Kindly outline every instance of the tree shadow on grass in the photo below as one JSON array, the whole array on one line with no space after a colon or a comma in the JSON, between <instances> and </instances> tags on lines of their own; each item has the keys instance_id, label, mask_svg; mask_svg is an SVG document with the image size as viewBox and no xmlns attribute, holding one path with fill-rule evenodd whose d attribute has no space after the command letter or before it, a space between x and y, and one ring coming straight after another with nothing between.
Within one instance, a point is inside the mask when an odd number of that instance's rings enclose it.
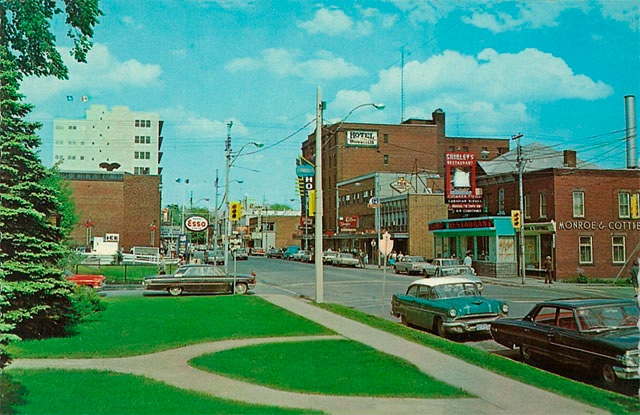
<instances>
[{"instance_id":1,"label":"tree shadow on grass","mask_svg":"<svg viewBox=\"0 0 640 415\"><path fill-rule=\"evenodd\" d=\"M5 372L0 372L0 414L5 415L12 415L18 413L16 407L23 405L26 402L24 398L28 392L25 386L15 380Z\"/></svg>"}]
</instances>

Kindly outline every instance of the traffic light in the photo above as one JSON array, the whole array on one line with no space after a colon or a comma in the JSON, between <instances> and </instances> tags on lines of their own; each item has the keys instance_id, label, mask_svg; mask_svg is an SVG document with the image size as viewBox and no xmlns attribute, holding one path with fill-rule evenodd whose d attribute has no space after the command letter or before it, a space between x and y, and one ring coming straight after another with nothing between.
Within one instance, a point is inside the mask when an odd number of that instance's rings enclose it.
<instances>
[{"instance_id":1,"label":"traffic light","mask_svg":"<svg viewBox=\"0 0 640 415\"><path fill-rule=\"evenodd\" d=\"M229 218L231 221L235 221L239 220L242 216L242 204L239 202L230 202L229 205Z\"/></svg>"},{"instance_id":2,"label":"traffic light","mask_svg":"<svg viewBox=\"0 0 640 415\"><path fill-rule=\"evenodd\" d=\"M511 221L513 228L518 229L522 227L521 212L520 210L512 210L511 213Z\"/></svg>"}]
</instances>

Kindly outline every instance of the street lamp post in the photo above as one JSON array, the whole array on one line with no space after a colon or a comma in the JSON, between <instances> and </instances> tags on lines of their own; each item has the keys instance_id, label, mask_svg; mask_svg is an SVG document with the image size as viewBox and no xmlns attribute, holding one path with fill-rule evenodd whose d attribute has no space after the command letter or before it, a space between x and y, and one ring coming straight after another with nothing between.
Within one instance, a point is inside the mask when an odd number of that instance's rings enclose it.
<instances>
[{"instance_id":1,"label":"street lamp post","mask_svg":"<svg viewBox=\"0 0 640 415\"><path fill-rule=\"evenodd\" d=\"M251 142L243 145L237 153L233 154L231 147L231 128L234 122L230 121L227 124L227 136L225 146L226 161L225 178L225 191L223 199L223 203L227 208L226 222L224 244L224 270L228 275L229 267L229 261L228 254L231 231L231 222L228 216L229 208L230 174L230 170L236 160L241 154L244 149L247 145L253 145L259 148L264 146L262 143L255 142ZM234 276L234 281L233 292L235 295L235 273Z\"/></svg>"},{"instance_id":2,"label":"street lamp post","mask_svg":"<svg viewBox=\"0 0 640 415\"><path fill-rule=\"evenodd\" d=\"M525 257L525 248L524 225L524 205L523 182L523 173L525 165L525 161L522 155L522 150L520 141L524 134L518 134L512 137L512 140L517 140L517 160L518 176L519 198L519 205L521 221L519 232L519 254L521 278L521 283L525 285L525 274L526 270Z\"/></svg>"},{"instance_id":3,"label":"street lamp post","mask_svg":"<svg viewBox=\"0 0 640 415\"><path fill-rule=\"evenodd\" d=\"M315 294L317 303L324 303L323 277L323 267L322 256L323 248L322 244L323 230L323 193L322 162L322 133L324 104L322 101L322 95L321 88L317 86L316 97L316 120L315 143L315 177L316 199L315 226L315 245L314 249L315 263ZM382 104L366 103L358 105L349 111L347 114L337 125L336 131L354 111L362 107L368 106L372 106L377 109L383 109L386 107Z\"/></svg>"}]
</instances>

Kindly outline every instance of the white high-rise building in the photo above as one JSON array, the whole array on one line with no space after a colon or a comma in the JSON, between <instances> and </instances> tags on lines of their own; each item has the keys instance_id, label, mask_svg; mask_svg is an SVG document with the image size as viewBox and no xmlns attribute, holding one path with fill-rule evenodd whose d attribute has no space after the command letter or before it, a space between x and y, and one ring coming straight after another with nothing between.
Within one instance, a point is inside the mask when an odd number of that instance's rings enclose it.
<instances>
[{"instance_id":1,"label":"white high-rise building","mask_svg":"<svg viewBox=\"0 0 640 415\"><path fill-rule=\"evenodd\" d=\"M53 148L54 162L61 162L60 171L106 171L125 172L138 175L161 175L160 160L162 156L160 149L162 142L161 132L163 122L159 120L159 115L155 113L139 112L132 112L125 106L114 106L110 112L103 105L92 105L86 112L86 119L54 119L54 144Z\"/></svg>"}]
</instances>

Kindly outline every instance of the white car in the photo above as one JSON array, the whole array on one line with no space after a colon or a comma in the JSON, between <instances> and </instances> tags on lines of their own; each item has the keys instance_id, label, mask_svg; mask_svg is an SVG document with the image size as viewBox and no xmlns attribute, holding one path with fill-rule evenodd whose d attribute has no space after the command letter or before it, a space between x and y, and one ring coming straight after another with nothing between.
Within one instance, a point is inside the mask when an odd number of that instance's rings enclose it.
<instances>
[{"instance_id":1,"label":"white car","mask_svg":"<svg viewBox=\"0 0 640 415\"><path fill-rule=\"evenodd\" d=\"M344 252L346 253L340 253L332 259L332 265L337 266L346 266L357 267L360 263L359 259L354 256L353 254Z\"/></svg>"}]
</instances>

